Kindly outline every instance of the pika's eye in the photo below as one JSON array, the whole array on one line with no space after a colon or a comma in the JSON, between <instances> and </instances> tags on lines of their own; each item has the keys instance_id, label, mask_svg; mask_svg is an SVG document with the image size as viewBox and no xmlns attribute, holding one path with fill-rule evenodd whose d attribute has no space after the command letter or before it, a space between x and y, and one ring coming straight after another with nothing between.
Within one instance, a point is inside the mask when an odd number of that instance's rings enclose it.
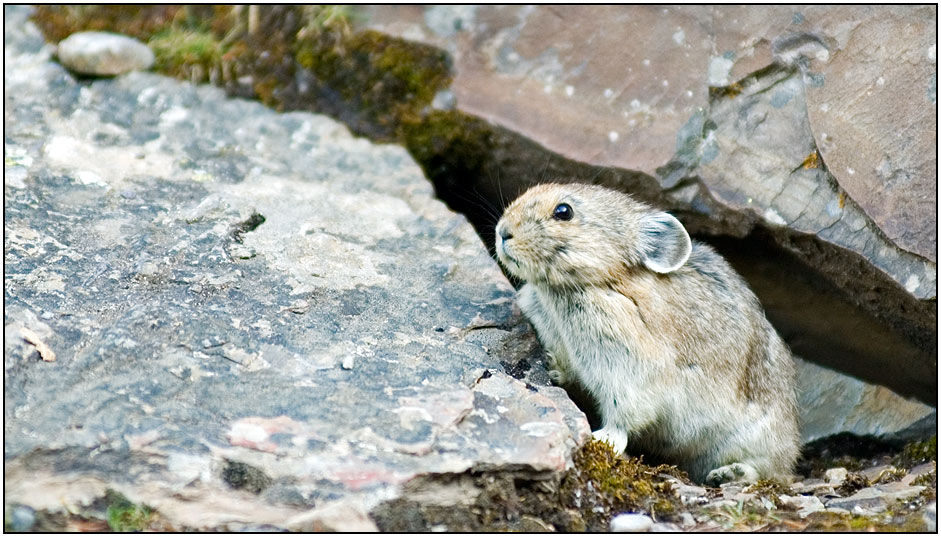
<instances>
[{"instance_id":1,"label":"pika's eye","mask_svg":"<svg viewBox=\"0 0 941 537\"><path fill-rule=\"evenodd\" d=\"M574 215L574 212L570 205L563 203L556 206L553 213L553 217L558 220L565 221L571 220Z\"/></svg>"}]
</instances>

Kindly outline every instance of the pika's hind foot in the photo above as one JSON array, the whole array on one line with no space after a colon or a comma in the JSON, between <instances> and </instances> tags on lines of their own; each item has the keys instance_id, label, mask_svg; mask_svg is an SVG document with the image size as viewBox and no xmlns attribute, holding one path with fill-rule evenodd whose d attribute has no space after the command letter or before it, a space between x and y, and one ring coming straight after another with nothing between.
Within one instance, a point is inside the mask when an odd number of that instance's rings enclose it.
<instances>
[{"instance_id":1,"label":"pika's hind foot","mask_svg":"<svg viewBox=\"0 0 941 537\"><path fill-rule=\"evenodd\" d=\"M627 446L628 436L626 432L619 428L611 426L607 426L592 433L593 438L598 441L608 444L616 454L620 454L624 452Z\"/></svg>"},{"instance_id":2,"label":"pika's hind foot","mask_svg":"<svg viewBox=\"0 0 941 537\"><path fill-rule=\"evenodd\" d=\"M738 481L753 483L758 480L758 473L756 469L750 465L745 463L733 463L715 469L709 472L706 477L705 484L711 486L718 486L724 483Z\"/></svg>"}]
</instances>

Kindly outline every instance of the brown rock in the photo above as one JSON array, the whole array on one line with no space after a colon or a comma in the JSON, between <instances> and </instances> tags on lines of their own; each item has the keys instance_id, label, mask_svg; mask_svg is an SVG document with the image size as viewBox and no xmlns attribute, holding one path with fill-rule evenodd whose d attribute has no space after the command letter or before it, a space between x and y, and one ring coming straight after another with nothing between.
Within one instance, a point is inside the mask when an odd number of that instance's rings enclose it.
<instances>
[{"instance_id":1,"label":"brown rock","mask_svg":"<svg viewBox=\"0 0 941 537\"><path fill-rule=\"evenodd\" d=\"M821 154L840 185L899 247L936 262L937 240L935 210L937 203L936 177L937 173L936 6L841 6L824 9L807 8L807 17L830 47L821 49L811 60L810 69L820 82L807 85L807 111Z\"/></svg>"}]
</instances>

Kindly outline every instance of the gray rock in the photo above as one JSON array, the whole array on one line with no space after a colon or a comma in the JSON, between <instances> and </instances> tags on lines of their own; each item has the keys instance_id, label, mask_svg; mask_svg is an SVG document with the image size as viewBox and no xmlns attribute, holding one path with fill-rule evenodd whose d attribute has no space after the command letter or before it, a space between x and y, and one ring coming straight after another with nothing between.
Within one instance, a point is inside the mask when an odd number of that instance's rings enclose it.
<instances>
[{"instance_id":1,"label":"gray rock","mask_svg":"<svg viewBox=\"0 0 941 537\"><path fill-rule=\"evenodd\" d=\"M849 473L847 469L842 467L838 468L831 468L826 471L824 477L828 484L834 487L838 487L842 485Z\"/></svg>"},{"instance_id":2,"label":"gray rock","mask_svg":"<svg viewBox=\"0 0 941 537\"><path fill-rule=\"evenodd\" d=\"M918 486L910 486L898 482L894 482L861 489L848 498L833 498L826 501L826 509L837 508L844 509L856 514L871 514L883 512L888 505L896 501L908 499L918 495L926 487Z\"/></svg>"},{"instance_id":3,"label":"gray rock","mask_svg":"<svg viewBox=\"0 0 941 537\"><path fill-rule=\"evenodd\" d=\"M633 533L650 531L653 525L653 520L648 516L643 514L627 513L615 516L610 523L610 528L611 532L628 532Z\"/></svg>"},{"instance_id":4,"label":"gray rock","mask_svg":"<svg viewBox=\"0 0 941 537\"><path fill-rule=\"evenodd\" d=\"M795 493L801 495L814 494L814 495L830 493L835 496L834 490L834 486L821 479L815 479L812 478L791 484L791 490Z\"/></svg>"},{"instance_id":5,"label":"gray rock","mask_svg":"<svg viewBox=\"0 0 941 537\"><path fill-rule=\"evenodd\" d=\"M127 36L106 32L78 32L59 42L57 55L62 64L73 72L89 75L106 76L118 75L133 71L150 69L156 57L147 45Z\"/></svg>"},{"instance_id":6,"label":"gray rock","mask_svg":"<svg viewBox=\"0 0 941 537\"><path fill-rule=\"evenodd\" d=\"M226 98L220 89L193 86L143 72L80 84L34 43L38 33L21 8L5 7L6 105L6 170L20 170L17 181L5 181L5 326L30 327L57 356L56 362L41 361L28 345L5 346L4 502L41 510L83 509L114 489L136 503L152 506L175 527L228 530L265 527L306 531L374 531L370 509L401 494L401 485L418 476L505 468L544 475L569 467L573 450L590 436L586 419L561 389L549 386L533 336L513 306L513 291L466 220L446 209L403 148L353 138L346 128L324 117L305 113L277 114L254 102ZM501 363L513 364L519 380L504 373Z\"/></svg>"},{"instance_id":7,"label":"gray rock","mask_svg":"<svg viewBox=\"0 0 941 537\"><path fill-rule=\"evenodd\" d=\"M936 470L937 463L933 461L916 466L909 470L907 475L902 478L900 482L906 485L912 484L911 482L920 477L937 471Z\"/></svg>"},{"instance_id":8,"label":"gray rock","mask_svg":"<svg viewBox=\"0 0 941 537\"><path fill-rule=\"evenodd\" d=\"M809 496L800 495L796 496L780 495L779 498L784 506L796 510L800 518L804 518L811 514L825 509L823 502L816 496L811 495Z\"/></svg>"},{"instance_id":9,"label":"gray rock","mask_svg":"<svg viewBox=\"0 0 941 537\"><path fill-rule=\"evenodd\" d=\"M698 505L706 502L707 491L704 487L686 485L684 484L674 484L674 490L684 505Z\"/></svg>"},{"instance_id":10,"label":"gray rock","mask_svg":"<svg viewBox=\"0 0 941 537\"><path fill-rule=\"evenodd\" d=\"M873 435L878 436L899 433L923 420L934 418L933 426L929 426L928 430L936 430L936 409L915 400L904 398L884 387L866 383L837 371L814 364L805 360L797 359L797 377L801 435L806 442L843 432L849 432L859 435ZM926 438L933 433L916 434L914 438Z\"/></svg>"},{"instance_id":11,"label":"gray rock","mask_svg":"<svg viewBox=\"0 0 941 537\"><path fill-rule=\"evenodd\" d=\"M874 483L878 482L881 479L897 471L896 466L885 464L861 470L859 473L865 477L869 482Z\"/></svg>"}]
</instances>

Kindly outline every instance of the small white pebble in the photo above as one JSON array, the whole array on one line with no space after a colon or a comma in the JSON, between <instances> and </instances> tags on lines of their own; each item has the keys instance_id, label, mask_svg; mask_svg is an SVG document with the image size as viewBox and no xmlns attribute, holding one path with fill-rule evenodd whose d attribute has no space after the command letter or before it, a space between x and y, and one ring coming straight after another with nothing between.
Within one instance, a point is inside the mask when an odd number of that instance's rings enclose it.
<instances>
[{"instance_id":1,"label":"small white pebble","mask_svg":"<svg viewBox=\"0 0 941 537\"><path fill-rule=\"evenodd\" d=\"M653 520L649 516L641 514L621 514L616 516L611 520L610 527L610 532L645 532L649 531L653 524Z\"/></svg>"},{"instance_id":2,"label":"small white pebble","mask_svg":"<svg viewBox=\"0 0 941 537\"><path fill-rule=\"evenodd\" d=\"M920 285L920 278L916 275L912 274L906 281L904 285L908 292L913 293L917 290Z\"/></svg>"},{"instance_id":3,"label":"small white pebble","mask_svg":"<svg viewBox=\"0 0 941 537\"><path fill-rule=\"evenodd\" d=\"M665 87L669 86L669 84L668 80L664 79L662 82L662 85Z\"/></svg>"},{"instance_id":4,"label":"small white pebble","mask_svg":"<svg viewBox=\"0 0 941 537\"><path fill-rule=\"evenodd\" d=\"M341 367L346 370L352 370L354 367L355 357L351 355L347 355L342 359Z\"/></svg>"},{"instance_id":5,"label":"small white pebble","mask_svg":"<svg viewBox=\"0 0 941 537\"><path fill-rule=\"evenodd\" d=\"M574 87L570 85L565 86L565 91L566 95L570 97L574 95L574 91L575 91Z\"/></svg>"},{"instance_id":6,"label":"small white pebble","mask_svg":"<svg viewBox=\"0 0 941 537\"><path fill-rule=\"evenodd\" d=\"M603 93L604 97L607 98L611 98L613 95L613 90L609 88L606 88Z\"/></svg>"},{"instance_id":7,"label":"small white pebble","mask_svg":"<svg viewBox=\"0 0 941 537\"><path fill-rule=\"evenodd\" d=\"M615 131L610 131L608 134L609 142L613 143L617 141L619 137L619 133Z\"/></svg>"},{"instance_id":8,"label":"small white pebble","mask_svg":"<svg viewBox=\"0 0 941 537\"><path fill-rule=\"evenodd\" d=\"M649 59L644 59L642 62L644 66L649 66L651 62L650 61Z\"/></svg>"},{"instance_id":9,"label":"small white pebble","mask_svg":"<svg viewBox=\"0 0 941 537\"><path fill-rule=\"evenodd\" d=\"M846 478L848 474L847 468L837 467L839 468L832 468L825 471L824 478L828 483L838 486L842 484Z\"/></svg>"}]
</instances>

